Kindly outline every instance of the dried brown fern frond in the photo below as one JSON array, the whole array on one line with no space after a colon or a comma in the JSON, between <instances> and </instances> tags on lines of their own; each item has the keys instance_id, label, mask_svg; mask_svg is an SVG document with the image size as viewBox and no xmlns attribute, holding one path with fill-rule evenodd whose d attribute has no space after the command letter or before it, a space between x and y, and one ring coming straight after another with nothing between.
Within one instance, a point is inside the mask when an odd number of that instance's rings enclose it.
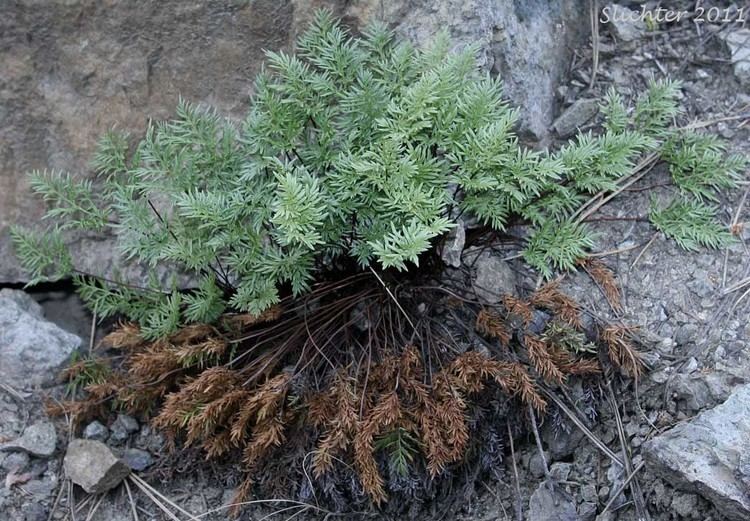
<instances>
[{"instance_id":1,"label":"dried brown fern frond","mask_svg":"<svg viewBox=\"0 0 750 521\"><path fill-rule=\"evenodd\" d=\"M212 326L207 324L191 324L182 327L172 335L169 338L169 342L176 346L179 346L193 344L200 342L210 337L218 336L219 334L218 330Z\"/></svg>"},{"instance_id":2,"label":"dried brown fern frond","mask_svg":"<svg viewBox=\"0 0 750 521\"><path fill-rule=\"evenodd\" d=\"M574 299L562 292L559 288L561 279L558 279L547 283L533 293L529 301L533 306L545 308L551 311L556 317L572 326L580 329L582 325L580 314L580 308L578 304Z\"/></svg>"},{"instance_id":3,"label":"dried brown fern frond","mask_svg":"<svg viewBox=\"0 0 750 521\"><path fill-rule=\"evenodd\" d=\"M503 296L502 302L506 310L510 315L519 317L522 321L524 326L528 326L533 320L533 316L534 312L533 307L530 303L517 297L507 294Z\"/></svg>"},{"instance_id":4,"label":"dried brown fern frond","mask_svg":"<svg viewBox=\"0 0 750 521\"><path fill-rule=\"evenodd\" d=\"M511 331L502 316L495 311L487 308L482 308L478 314L475 325L476 329L481 335L498 340L502 346L507 346L511 339Z\"/></svg>"},{"instance_id":5,"label":"dried brown fern frond","mask_svg":"<svg viewBox=\"0 0 750 521\"><path fill-rule=\"evenodd\" d=\"M245 478L237 489L231 501L228 511L229 515L235 518L239 516L245 503L249 500L252 494L252 490L255 484L255 481L250 474L246 474Z\"/></svg>"},{"instance_id":6,"label":"dried brown fern frond","mask_svg":"<svg viewBox=\"0 0 750 521\"><path fill-rule=\"evenodd\" d=\"M588 257L579 260L578 263L587 273L600 287L605 297L614 311L618 312L622 312L622 302L620 289L615 278L613 271L601 261L592 257Z\"/></svg>"},{"instance_id":7,"label":"dried brown fern frond","mask_svg":"<svg viewBox=\"0 0 750 521\"><path fill-rule=\"evenodd\" d=\"M190 445L199 441L205 441L210 439L214 434L217 429L222 429L226 427L230 419L237 411L243 402L249 399L252 393L242 388L238 388L228 392L205 404L201 409L199 413L191 417L186 426L186 444Z\"/></svg>"},{"instance_id":8,"label":"dried brown fern frond","mask_svg":"<svg viewBox=\"0 0 750 521\"><path fill-rule=\"evenodd\" d=\"M206 404L236 389L239 383L239 378L236 372L224 367L213 367L204 371L199 375L184 382L177 391L168 394L165 398L159 413L152 421L154 427L164 429L169 428L180 431L189 425L193 418L201 414Z\"/></svg>"},{"instance_id":9,"label":"dried brown fern frond","mask_svg":"<svg viewBox=\"0 0 750 521\"><path fill-rule=\"evenodd\" d=\"M277 414L286 399L292 374L288 372L282 372L261 385L252 392L250 398L243 402L231 420L231 436L233 444L240 446L252 430L254 426L260 424L265 420L272 418Z\"/></svg>"},{"instance_id":10,"label":"dried brown fern frond","mask_svg":"<svg viewBox=\"0 0 750 521\"><path fill-rule=\"evenodd\" d=\"M354 459L363 488L374 504L380 504L387 499L384 487L384 481L379 471L374 455L374 438L390 427L395 427L402 416L401 402L396 391L392 391L381 398L380 402L372 409L362 421L354 440Z\"/></svg>"},{"instance_id":11,"label":"dried brown fern frond","mask_svg":"<svg viewBox=\"0 0 750 521\"><path fill-rule=\"evenodd\" d=\"M140 346L145 342L140 333L140 329L138 325L132 322L121 322L116 329L107 335L101 340L100 344L106 347L110 347L118 349L131 350Z\"/></svg>"},{"instance_id":12,"label":"dried brown fern frond","mask_svg":"<svg viewBox=\"0 0 750 521\"><path fill-rule=\"evenodd\" d=\"M328 404L334 404L332 412L327 404L325 413L314 411L312 405L310 409L313 416L318 416L314 423L323 427L325 434L321 437L313 457L312 469L315 476L319 477L326 473L332 466L334 456L346 450L355 436L358 428L357 395L355 388L356 380L337 374L331 387L327 394L329 399Z\"/></svg>"},{"instance_id":13,"label":"dried brown fern frond","mask_svg":"<svg viewBox=\"0 0 750 521\"><path fill-rule=\"evenodd\" d=\"M566 367L566 371L570 374L575 375L594 375L599 374L602 372L598 361L590 358L580 358L575 360L574 360Z\"/></svg>"},{"instance_id":14,"label":"dried brown fern frond","mask_svg":"<svg viewBox=\"0 0 750 521\"><path fill-rule=\"evenodd\" d=\"M129 360L127 371L133 380L142 381L157 380L174 371L182 368L178 357L173 345L166 341L157 341L147 345L143 350L133 353Z\"/></svg>"},{"instance_id":15,"label":"dried brown fern frond","mask_svg":"<svg viewBox=\"0 0 750 521\"><path fill-rule=\"evenodd\" d=\"M228 344L227 341L221 338L208 338L198 343L192 344L187 343L176 347L174 351L177 358L181 366L186 368L195 366L203 368L210 364L216 364L226 352Z\"/></svg>"},{"instance_id":16,"label":"dried brown fern frond","mask_svg":"<svg viewBox=\"0 0 750 521\"><path fill-rule=\"evenodd\" d=\"M274 305L258 315L249 313L235 314L227 314L222 318L222 322L225 327L230 330L242 330L259 324L271 322L281 318L284 309L278 305Z\"/></svg>"},{"instance_id":17,"label":"dried brown fern frond","mask_svg":"<svg viewBox=\"0 0 750 521\"><path fill-rule=\"evenodd\" d=\"M546 402L539 392L535 383L525 366L517 362L503 363L498 369L495 379L507 393L514 396L517 395L524 404L530 405L539 412L544 412L547 406Z\"/></svg>"},{"instance_id":18,"label":"dried brown fern frond","mask_svg":"<svg viewBox=\"0 0 750 521\"><path fill-rule=\"evenodd\" d=\"M608 354L611 361L615 367L621 368L637 381L640 377L643 371L644 366L641 354L632 344L630 337L630 333L633 328L620 325L612 325L605 327L602 331L601 337L608 348Z\"/></svg>"},{"instance_id":19,"label":"dried brown fern frond","mask_svg":"<svg viewBox=\"0 0 750 521\"><path fill-rule=\"evenodd\" d=\"M265 418L257 424L253 430L252 437L244 446L242 460L248 471L252 471L257 462L267 454L272 448L280 446L284 442L286 438L285 434L286 426L292 418L292 413L279 412L273 416Z\"/></svg>"},{"instance_id":20,"label":"dried brown fern frond","mask_svg":"<svg viewBox=\"0 0 750 521\"><path fill-rule=\"evenodd\" d=\"M561 385L566 381L566 376L557 364L561 362L566 362L569 360L560 360L561 357L559 353L553 354L552 349L539 337L530 333L526 333L523 338L523 342L528 354L529 360L540 376L547 382L553 384Z\"/></svg>"}]
</instances>

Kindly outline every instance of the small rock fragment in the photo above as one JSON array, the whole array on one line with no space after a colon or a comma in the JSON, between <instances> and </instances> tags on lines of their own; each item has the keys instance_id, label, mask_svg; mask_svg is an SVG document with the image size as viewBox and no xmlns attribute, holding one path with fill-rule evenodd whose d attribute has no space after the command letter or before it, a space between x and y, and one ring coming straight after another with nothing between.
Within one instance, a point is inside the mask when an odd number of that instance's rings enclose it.
<instances>
[{"instance_id":1,"label":"small rock fragment","mask_svg":"<svg viewBox=\"0 0 750 521\"><path fill-rule=\"evenodd\" d=\"M466 238L466 231L463 223L460 219L455 227L449 232L444 241L441 253L441 259L448 265L455 268L459 268L461 265L461 260Z\"/></svg>"},{"instance_id":2,"label":"small rock fragment","mask_svg":"<svg viewBox=\"0 0 750 521\"><path fill-rule=\"evenodd\" d=\"M595 116L598 111L599 102L594 99L578 99L557 118L553 124L553 128L560 137L565 138L572 135Z\"/></svg>"},{"instance_id":3,"label":"small rock fragment","mask_svg":"<svg viewBox=\"0 0 750 521\"><path fill-rule=\"evenodd\" d=\"M528 521L582 521L577 512L575 501L565 492L548 481L544 481L538 487L532 495L529 501Z\"/></svg>"},{"instance_id":4,"label":"small rock fragment","mask_svg":"<svg viewBox=\"0 0 750 521\"><path fill-rule=\"evenodd\" d=\"M120 444L127 440L130 435L131 434L139 430L138 422L130 416L123 414L119 414L110 428L111 433L109 439L110 442L114 444Z\"/></svg>"},{"instance_id":5,"label":"small rock fragment","mask_svg":"<svg viewBox=\"0 0 750 521\"><path fill-rule=\"evenodd\" d=\"M29 462L29 456L24 452L10 452L0 465L3 469L9 472L17 473L22 471L28 466Z\"/></svg>"},{"instance_id":6,"label":"small rock fragment","mask_svg":"<svg viewBox=\"0 0 750 521\"><path fill-rule=\"evenodd\" d=\"M74 483L82 487L86 492L94 494L105 492L117 486L130 472L130 468L122 461L114 456L108 447L102 443L94 440L74 439L69 445L63 462L66 475Z\"/></svg>"},{"instance_id":7,"label":"small rock fragment","mask_svg":"<svg viewBox=\"0 0 750 521\"><path fill-rule=\"evenodd\" d=\"M579 507L579 515L582 521L592 521L596 518L597 512L597 507L596 503L588 502L583 502Z\"/></svg>"},{"instance_id":8,"label":"small rock fragment","mask_svg":"<svg viewBox=\"0 0 750 521\"><path fill-rule=\"evenodd\" d=\"M489 253L485 253L480 256L476 263L476 276L472 284L474 290L479 298L486 303L493 304L500 302L504 294L515 294L516 277L508 262L501 259Z\"/></svg>"},{"instance_id":9,"label":"small rock fragment","mask_svg":"<svg viewBox=\"0 0 750 521\"><path fill-rule=\"evenodd\" d=\"M122 459L133 471L142 471L152 465L153 461L151 454L143 450L133 448L129 448L124 451L122 455Z\"/></svg>"},{"instance_id":10,"label":"small rock fragment","mask_svg":"<svg viewBox=\"0 0 750 521\"><path fill-rule=\"evenodd\" d=\"M561 462L554 462L550 467L550 473L553 479L558 482L567 481L572 470L573 466L571 463Z\"/></svg>"},{"instance_id":11,"label":"small rock fragment","mask_svg":"<svg viewBox=\"0 0 750 521\"><path fill-rule=\"evenodd\" d=\"M57 435L54 427L50 422L43 421L34 424L26 428L21 436L17 439L0 445L0 450L21 450L37 457L49 457L54 453L57 442Z\"/></svg>"},{"instance_id":12,"label":"small rock fragment","mask_svg":"<svg viewBox=\"0 0 750 521\"><path fill-rule=\"evenodd\" d=\"M83 432L83 438L88 439L104 442L108 438L109 434L109 429L104 425L98 421L93 421L86 426Z\"/></svg>"}]
</instances>

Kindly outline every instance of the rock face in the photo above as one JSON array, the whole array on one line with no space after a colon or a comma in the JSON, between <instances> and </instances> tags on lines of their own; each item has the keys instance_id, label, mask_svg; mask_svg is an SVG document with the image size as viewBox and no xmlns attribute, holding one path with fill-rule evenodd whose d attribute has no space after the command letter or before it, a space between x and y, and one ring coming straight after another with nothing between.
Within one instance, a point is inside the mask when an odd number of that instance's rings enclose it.
<instances>
[{"instance_id":1,"label":"rock face","mask_svg":"<svg viewBox=\"0 0 750 521\"><path fill-rule=\"evenodd\" d=\"M750 452L750 385L745 385L736 389L724 403L699 415L688 422L677 426L644 444L643 453L654 470L670 482L701 494L712 502L729 520L740 521L750 519L750 475L744 475L748 471L745 459Z\"/></svg>"},{"instance_id":2,"label":"rock face","mask_svg":"<svg viewBox=\"0 0 750 521\"><path fill-rule=\"evenodd\" d=\"M7 228L14 223L34 227L43 212L43 206L30 192L25 173L34 169L52 168L84 176L97 139L113 125L136 136L142 135L148 118L165 119L172 115L180 95L189 101L205 103L236 119L246 114L251 86L264 58L263 49L289 49L297 34L309 23L315 7L327 7L356 29L372 19L384 19L402 35L420 43L429 42L437 31L446 28L457 45L478 44L483 65L503 77L510 100L521 107L525 129L543 137L555 114L554 92L560 77L565 72L571 52L588 32L587 0L391 0L321 0L316 2L264 0L222 0L211 2L176 0L149 2L78 0L51 2L40 0L10 0L4 3L0 26L0 182L0 283L28 281L14 257ZM78 269L110 275L116 263L110 239L95 235L76 236L72 248ZM146 279L143 271L132 267L123 272L133 280Z\"/></svg>"},{"instance_id":3,"label":"rock face","mask_svg":"<svg viewBox=\"0 0 750 521\"><path fill-rule=\"evenodd\" d=\"M108 447L100 442L90 440L74 439L69 445L63 462L66 475L76 484L80 486L87 492L92 494L103 493L117 486L130 472L130 468L122 461L114 456Z\"/></svg>"},{"instance_id":4,"label":"rock face","mask_svg":"<svg viewBox=\"0 0 750 521\"><path fill-rule=\"evenodd\" d=\"M29 296L21 291L3 288L0 292L0 380L20 388L52 384L63 364L67 361L71 354L81 343L80 338L63 330L54 324L44 319L41 307Z\"/></svg>"}]
</instances>

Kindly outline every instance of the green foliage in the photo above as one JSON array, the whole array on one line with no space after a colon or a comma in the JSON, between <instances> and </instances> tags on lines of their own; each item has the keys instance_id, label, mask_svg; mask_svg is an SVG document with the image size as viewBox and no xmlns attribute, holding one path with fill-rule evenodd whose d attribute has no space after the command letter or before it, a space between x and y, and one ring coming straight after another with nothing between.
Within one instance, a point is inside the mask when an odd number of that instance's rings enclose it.
<instances>
[{"instance_id":1,"label":"green foliage","mask_svg":"<svg viewBox=\"0 0 750 521\"><path fill-rule=\"evenodd\" d=\"M733 237L726 227L717 222L715 217L717 211L715 207L703 204L695 200L686 200L676 199L664 208L659 208L656 202L652 200L652 207L649 218L655 227L674 240L682 247L688 250L697 250L701 246L715 248L725 246L733 241Z\"/></svg>"},{"instance_id":2,"label":"green foliage","mask_svg":"<svg viewBox=\"0 0 750 521\"><path fill-rule=\"evenodd\" d=\"M575 264L576 260L583 258L586 254L587 249L593 246L594 242L592 237L585 227L568 221L562 222L546 222L533 233L524 252L524 259L531 265L536 268L546 277L552 277L552 270L551 265L559 269L568 269Z\"/></svg>"},{"instance_id":3,"label":"green foliage","mask_svg":"<svg viewBox=\"0 0 750 521\"><path fill-rule=\"evenodd\" d=\"M670 164L670 172L674 182L684 194L691 195L699 199L717 201L716 193L719 190L734 187L739 176L738 172L746 166L746 158L738 156L731 156L727 157L723 146L715 136L692 133L685 133L672 136L665 143L661 151L661 156Z\"/></svg>"},{"instance_id":4,"label":"green foliage","mask_svg":"<svg viewBox=\"0 0 750 521\"><path fill-rule=\"evenodd\" d=\"M584 353L595 354L597 351L597 346L586 339L586 334L566 324L556 320L552 320L547 325L542 335L542 339L549 345L562 348L568 352L578 354Z\"/></svg>"},{"instance_id":5,"label":"green foliage","mask_svg":"<svg viewBox=\"0 0 750 521\"><path fill-rule=\"evenodd\" d=\"M375 449L385 451L388 458L388 463L393 472L400 476L407 476L409 472L410 466L419 450L419 442L413 434L402 427L399 427L394 430L381 436L375 440Z\"/></svg>"},{"instance_id":6,"label":"green foliage","mask_svg":"<svg viewBox=\"0 0 750 521\"><path fill-rule=\"evenodd\" d=\"M689 196L712 200L716 190L731 186L742 163L726 157L715 140L673 130L670 125L679 112L677 83L654 81L632 108L612 91L603 102L604 133L580 135L558 151L540 152L521 147L513 130L519 114L504 102L501 82L478 70L473 47L454 54L445 34L424 50L399 41L382 25L367 27L360 38L353 38L324 10L298 42L295 54L267 52L267 68L257 76L250 111L240 126L211 111L180 101L174 120L150 124L136 147L123 134L106 133L93 159L97 186L67 174L39 173L32 176L32 188L48 202L57 226L48 234L13 231L17 252L35 282L76 274L83 298L102 315L123 314L140 323L148 337L165 335L183 323L215 320L226 308L259 313L280 300L282 287L300 295L336 258L351 257L362 267L405 269L432 248L437 238L453 227L460 211L500 231L519 224L530 227L523 258L549 278L555 269L570 269L595 244L591 233L572 218L592 194L615 190L644 153L660 149L677 186ZM131 287L124 280L104 281L77 273L61 237L64 230L99 230L109 228L117 235L120 256L158 270L192 275L200 284L190 292L165 291L156 279L147 289ZM687 221L675 225L675 210L653 211L654 223L684 246L723 244L725 233L695 200Z\"/></svg>"},{"instance_id":7,"label":"green foliage","mask_svg":"<svg viewBox=\"0 0 750 521\"><path fill-rule=\"evenodd\" d=\"M43 233L31 230L23 230L14 226L9 230L17 253L26 269L31 275L31 280L27 285L31 286L41 282L59 280L68 276L73 269L72 259L66 247L59 227L52 228Z\"/></svg>"}]
</instances>

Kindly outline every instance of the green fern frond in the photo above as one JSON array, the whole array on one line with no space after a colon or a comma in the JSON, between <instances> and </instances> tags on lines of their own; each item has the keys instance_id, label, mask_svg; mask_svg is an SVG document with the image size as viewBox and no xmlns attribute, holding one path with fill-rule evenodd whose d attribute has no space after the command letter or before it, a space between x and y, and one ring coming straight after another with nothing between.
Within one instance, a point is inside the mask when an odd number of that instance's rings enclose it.
<instances>
[{"instance_id":1,"label":"green fern frond","mask_svg":"<svg viewBox=\"0 0 750 521\"><path fill-rule=\"evenodd\" d=\"M720 223L716 218L717 208L695 200L678 198L674 200L666 207L660 209L656 200L652 200L652 206L649 217L655 227L669 237L675 240L682 248L695 252L699 247L720 248L732 243L735 239L726 226Z\"/></svg>"}]
</instances>

